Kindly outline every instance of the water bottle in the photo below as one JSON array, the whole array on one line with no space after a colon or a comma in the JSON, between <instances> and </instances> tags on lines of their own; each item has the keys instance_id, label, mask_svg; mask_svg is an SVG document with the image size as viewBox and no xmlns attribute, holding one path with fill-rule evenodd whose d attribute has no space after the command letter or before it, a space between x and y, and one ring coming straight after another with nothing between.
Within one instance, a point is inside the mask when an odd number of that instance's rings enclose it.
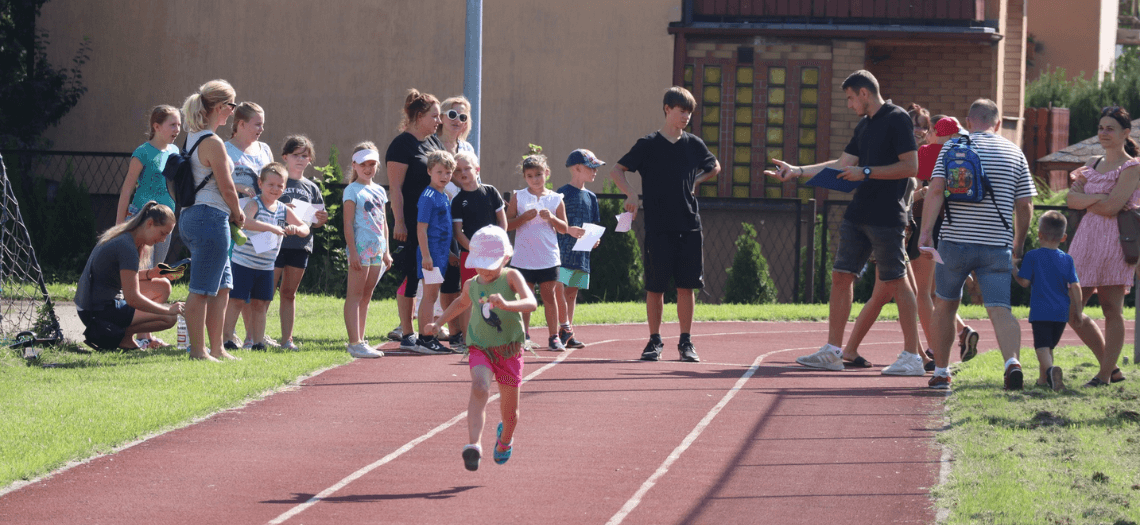
<instances>
[{"instance_id":1,"label":"water bottle","mask_svg":"<svg viewBox=\"0 0 1140 525\"><path fill-rule=\"evenodd\" d=\"M181 350L190 351L188 340L188 331L186 321L182 315L177 315L177 329L176 344L178 349Z\"/></svg>"}]
</instances>

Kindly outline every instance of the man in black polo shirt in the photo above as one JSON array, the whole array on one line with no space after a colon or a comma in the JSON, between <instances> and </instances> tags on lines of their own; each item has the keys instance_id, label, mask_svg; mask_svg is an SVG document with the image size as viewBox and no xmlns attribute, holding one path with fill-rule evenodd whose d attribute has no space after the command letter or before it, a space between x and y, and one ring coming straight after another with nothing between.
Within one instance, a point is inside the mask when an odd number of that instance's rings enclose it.
<instances>
[{"instance_id":1,"label":"man in black polo shirt","mask_svg":"<svg viewBox=\"0 0 1140 525\"><path fill-rule=\"evenodd\" d=\"M663 100L664 124L659 130L639 140L615 165L611 177L622 192L626 194L625 211L637 214L638 198L627 180L626 171L635 171L641 174L645 213L645 238L644 246L647 316L651 338L640 356L643 361L658 361L663 350L660 327L664 305L663 296L671 277L677 289L677 312L681 331L678 348L681 361L698 362L699 358L690 337L695 305L694 289L703 288L703 239L698 204L693 191L699 184L716 176L720 170L719 163L699 137L685 131L696 103L691 93L682 87L674 86L667 91Z\"/></svg>"},{"instance_id":2,"label":"man in black polo shirt","mask_svg":"<svg viewBox=\"0 0 1140 525\"><path fill-rule=\"evenodd\" d=\"M905 257L906 193L908 179L915 176L917 169L917 148L913 135L913 123L904 109L882 99L877 81L869 71L861 70L853 73L842 84L849 108L862 117L856 128L852 139L839 159L808 166L795 166L773 159L779 170L765 172L786 181L798 177L810 177L827 167L842 170L840 177L852 181L861 181L845 214L839 230L840 239L832 275L828 342L815 353L797 358L800 365L827 370L843 370L845 366L868 367L869 363L855 352L842 349L845 328L851 308L854 280L870 256L874 255L879 278L895 297L904 334L904 350L895 363L882 371L889 375L924 375L923 360L913 350L918 348L916 295L906 279L907 270Z\"/></svg>"}]
</instances>

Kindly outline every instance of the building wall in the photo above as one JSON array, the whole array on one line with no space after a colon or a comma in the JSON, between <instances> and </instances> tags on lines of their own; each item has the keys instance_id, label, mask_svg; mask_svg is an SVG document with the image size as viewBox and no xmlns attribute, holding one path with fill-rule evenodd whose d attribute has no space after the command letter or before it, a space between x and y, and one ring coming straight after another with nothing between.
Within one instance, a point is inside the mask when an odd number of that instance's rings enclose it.
<instances>
[{"instance_id":1,"label":"building wall","mask_svg":"<svg viewBox=\"0 0 1140 525\"><path fill-rule=\"evenodd\" d=\"M996 84L996 74L993 60L994 56L990 45L965 44L934 46L900 46L888 47L870 46L866 54L870 57L889 57L876 64L869 60L865 67L878 77L883 98L892 99L895 104L905 107L915 102L928 109L933 114L943 114L956 117L963 122L972 101L980 97L995 98Z\"/></svg>"},{"instance_id":2,"label":"building wall","mask_svg":"<svg viewBox=\"0 0 1140 525\"><path fill-rule=\"evenodd\" d=\"M1080 76L1100 78L1114 64L1118 5L1115 0L1034 0L1027 3L1027 29L1041 49L1034 51L1034 64L1028 69L1026 81L1036 80L1045 69L1064 68L1069 78Z\"/></svg>"},{"instance_id":3,"label":"building wall","mask_svg":"<svg viewBox=\"0 0 1140 525\"><path fill-rule=\"evenodd\" d=\"M49 136L57 150L130 151L143 141L148 109L159 102L178 105L202 82L224 77L236 87L238 99L254 101L266 108L266 130L261 139L277 151L287 134L305 132L316 142L321 165L334 144L343 154L363 139L374 141L383 149L395 135L406 90L412 86L442 98L462 93L465 4L464 0L421 0L416 2L344 0L334 5L294 0L266 0L173 2L165 0L124 4L110 0L50 1L43 8L38 27L51 31L51 57L56 64L66 64L83 35L92 38L91 60L82 70L88 93ZM667 32L668 22L681 19L679 0L583 0L571 3L502 0L484 3L484 52L481 160L483 179L505 190L524 186L513 170L528 143L540 144L551 157L555 183L569 178L561 164L571 149L587 147L612 164L639 138L661 126L660 98L671 82L673 39ZM606 170L592 186L600 190Z\"/></svg>"}]
</instances>

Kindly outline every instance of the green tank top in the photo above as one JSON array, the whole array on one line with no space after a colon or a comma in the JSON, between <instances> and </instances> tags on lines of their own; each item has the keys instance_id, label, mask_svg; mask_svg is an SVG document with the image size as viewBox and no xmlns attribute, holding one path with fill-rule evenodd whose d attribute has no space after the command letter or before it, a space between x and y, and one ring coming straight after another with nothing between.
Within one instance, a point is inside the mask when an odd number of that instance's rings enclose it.
<instances>
[{"instance_id":1,"label":"green tank top","mask_svg":"<svg viewBox=\"0 0 1140 525\"><path fill-rule=\"evenodd\" d=\"M513 357L518 355L525 340L525 333L521 313L506 311L491 307L485 298L498 293L505 299L509 301L518 299L518 294L512 290L505 273L493 282L481 284L478 277L469 281L469 296L472 303L472 310L466 334L468 344L482 349L489 359L494 361L499 357Z\"/></svg>"}]
</instances>

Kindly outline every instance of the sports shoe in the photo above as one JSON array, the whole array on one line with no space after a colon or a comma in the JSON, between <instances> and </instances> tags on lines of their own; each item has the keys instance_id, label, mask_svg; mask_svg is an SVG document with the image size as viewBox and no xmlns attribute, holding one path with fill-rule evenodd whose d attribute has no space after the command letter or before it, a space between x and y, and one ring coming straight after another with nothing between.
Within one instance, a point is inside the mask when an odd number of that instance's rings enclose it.
<instances>
[{"instance_id":1,"label":"sports shoe","mask_svg":"<svg viewBox=\"0 0 1140 525\"><path fill-rule=\"evenodd\" d=\"M453 347L460 345L464 345L465 341L465 335L463 331L459 331L456 333L451 335L448 339L448 343Z\"/></svg>"},{"instance_id":2,"label":"sports shoe","mask_svg":"<svg viewBox=\"0 0 1140 525\"><path fill-rule=\"evenodd\" d=\"M380 352L373 350L363 343L358 343L356 344L349 344L346 348L349 354L355 358L377 358L383 356L382 352Z\"/></svg>"},{"instance_id":3,"label":"sports shoe","mask_svg":"<svg viewBox=\"0 0 1140 525\"><path fill-rule=\"evenodd\" d=\"M842 349L828 343L822 346L819 350L812 354L796 358L797 363L807 367L835 371L840 371L844 369L841 356Z\"/></svg>"},{"instance_id":4,"label":"sports shoe","mask_svg":"<svg viewBox=\"0 0 1140 525\"><path fill-rule=\"evenodd\" d=\"M642 353L640 359L647 361L658 361L663 350L663 343L658 339L650 338L650 339Z\"/></svg>"},{"instance_id":5,"label":"sports shoe","mask_svg":"<svg viewBox=\"0 0 1140 525\"><path fill-rule=\"evenodd\" d=\"M403 337L402 329L399 325L390 331L387 335L388 340L393 341L400 341Z\"/></svg>"},{"instance_id":6,"label":"sports shoe","mask_svg":"<svg viewBox=\"0 0 1140 525\"><path fill-rule=\"evenodd\" d=\"M266 347L267 348L265 343L255 343L251 345L249 349L256 351L266 351Z\"/></svg>"},{"instance_id":7,"label":"sports shoe","mask_svg":"<svg viewBox=\"0 0 1140 525\"><path fill-rule=\"evenodd\" d=\"M280 348L282 347L276 340L269 336L265 335L262 342L265 346L275 348Z\"/></svg>"},{"instance_id":8,"label":"sports shoe","mask_svg":"<svg viewBox=\"0 0 1140 525\"><path fill-rule=\"evenodd\" d=\"M415 351L418 337L414 334L409 334L409 335L401 337L399 349L403 350L408 350Z\"/></svg>"},{"instance_id":9,"label":"sports shoe","mask_svg":"<svg viewBox=\"0 0 1140 525\"><path fill-rule=\"evenodd\" d=\"M1016 363L1013 363L1006 367L1004 374L1004 386L1005 390L1021 390L1023 386L1023 374L1020 365Z\"/></svg>"},{"instance_id":10,"label":"sports shoe","mask_svg":"<svg viewBox=\"0 0 1140 525\"><path fill-rule=\"evenodd\" d=\"M946 390L950 389L952 380L951 376L944 376L934 375L928 382L928 386L933 389L937 389Z\"/></svg>"},{"instance_id":11,"label":"sports shoe","mask_svg":"<svg viewBox=\"0 0 1140 525\"><path fill-rule=\"evenodd\" d=\"M501 444L501 434L503 429L503 425L501 422L498 426L497 433L496 444L493 451L493 458L496 464L502 465L506 463L510 458L513 451L513 438L510 444L506 444L507 448L504 452L499 450L499 444Z\"/></svg>"},{"instance_id":12,"label":"sports shoe","mask_svg":"<svg viewBox=\"0 0 1140 525\"><path fill-rule=\"evenodd\" d=\"M299 347L294 341L290 339L281 344L281 348L286 350L295 351L299 351Z\"/></svg>"},{"instance_id":13,"label":"sports shoe","mask_svg":"<svg viewBox=\"0 0 1140 525\"><path fill-rule=\"evenodd\" d=\"M558 335L550 336L548 344L550 351L558 352L562 352L566 350L566 348L563 344Z\"/></svg>"},{"instance_id":14,"label":"sports shoe","mask_svg":"<svg viewBox=\"0 0 1140 525\"><path fill-rule=\"evenodd\" d=\"M698 362L700 361L699 357L695 351L695 347L689 339L678 343L678 348L680 356L680 360L684 362Z\"/></svg>"},{"instance_id":15,"label":"sports shoe","mask_svg":"<svg viewBox=\"0 0 1140 525\"><path fill-rule=\"evenodd\" d=\"M225 350L236 350L241 349L232 341L228 340L224 342L223 346Z\"/></svg>"},{"instance_id":16,"label":"sports shoe","mask_svg":"<svg viewBox=\"0 0 1140 525\"><path fill-rule=\"evenodd\" d=\"M573 348L577 349L584 348L585 345L574 337L574 332L571 330L559 329L559 337L561 341L566 348Z\"/></svg>"},{"instance_id":17,"label":"sports shoe","mask_svg":"<svg viewBox=\"0 0 1140 525\"><path fill-rule=\"evenodd\" d=\"M438 339L433 336L429 336L425 337L419 337L416 342L415 347L412 351L427 355L435 355L450 354L451 350L444 346Z\"/></svg>"},{"instance_id":18,"label":"sports shoe","mask_svg":"<svg viewBox=\"0 0 1140 525\"><path fill-rule=\"evenodd\" d=\"M935 362L932 360L924 363L924 371L929 372L933 372L936 367Z\"/></svg>"},{"instance_id":19,"label":"sports shoe","mask_svg":"<svg viewBox=\"0 0 1140 525\"><path fill-rule=\"evenodd\" d=\"M1058 392L1064 389L1063 376L1063 372L1061 368L1057 366L1052 366L1047 371L1047 383L1054 392Z\"/></svg>"},{"instance_id":20,"label":"sports shoe","mask_svg":"<svg viewBox=\"0 0 1140 525\"><path fill-rule=\"evenodd\" d=\"M960 360L964 362L968 361L975 357L977 353L977 345L979 338L979 334L968 326L965 326L960 334L959 340L960 352Z\"/></svg>"},{"instance_id":21,"label":"sports shoe","mask_svg":"<svg viewBox=\"0 0 1140 525\"><path fill-rule=\"evenodd\" d=\"M921 376L925 375L925 371L923 361L918 355L903 351L899 355L895 362L881 371L882 375L906 376Z\"/></svg>"},{"instance_id":22,"label":"sports shoe","mask_svg":"<svg viewBox=\"0 0 1140 525\"><path fill-rule=\"evenodd\" d=\"M477 471L479 467L481 456L481 446L474 444L468 444L463 448L462 455L465 468L470 471Z\"/></svg>"}]
</instances>

